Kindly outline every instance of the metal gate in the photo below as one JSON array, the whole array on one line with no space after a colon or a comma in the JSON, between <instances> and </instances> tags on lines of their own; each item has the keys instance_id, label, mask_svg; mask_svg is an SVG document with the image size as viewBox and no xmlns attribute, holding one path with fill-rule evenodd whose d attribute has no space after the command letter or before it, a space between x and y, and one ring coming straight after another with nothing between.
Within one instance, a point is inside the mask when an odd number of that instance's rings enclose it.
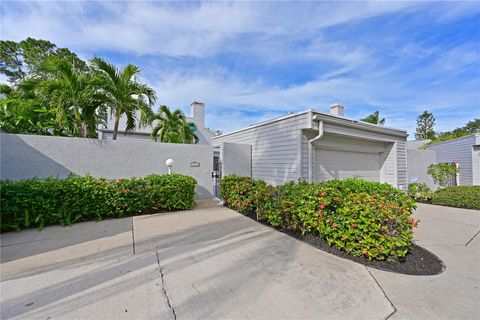
<instances>
[{"instance_id":1,"label":"metal gate","mask_svg":"<svg viewBox=\"0 0 480 320\"><path fill-rule=\"evenodd\" d=\"M216 153L213 158L213 170L212 174L213 182L213 196L220 199L220 184L222 172L222 164L220 160L220 154Z\"/></svg>"}]
</instances>

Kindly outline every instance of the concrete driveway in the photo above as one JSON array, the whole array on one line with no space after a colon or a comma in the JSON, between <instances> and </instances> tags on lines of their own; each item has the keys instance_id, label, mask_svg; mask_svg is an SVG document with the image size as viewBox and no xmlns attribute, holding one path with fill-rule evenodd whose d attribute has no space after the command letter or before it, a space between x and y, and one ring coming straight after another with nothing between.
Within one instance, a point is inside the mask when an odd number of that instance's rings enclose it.
<instances>
[{"instance_id":1,"label":"concrete driveway","mask_svg":"<svg viewBox=\"0 0 480 320\"><path fill-rule=\"evenodd\" d=\"M56 226L46 228L42 231L31 230L1 235L1 319L197 319L212 318L299 319L414 319L478 319L480 315L480 249L480 236L474 237L480 230L480 211L466 210L420 205L416 215L422 220L416 236L418 243L437 254L447 265L446 271L438 276L421 277L400 275L369 268L325 253L210 201L203 201L195 210L79 224L65 228Z\"/></svg>"}]
</instances>

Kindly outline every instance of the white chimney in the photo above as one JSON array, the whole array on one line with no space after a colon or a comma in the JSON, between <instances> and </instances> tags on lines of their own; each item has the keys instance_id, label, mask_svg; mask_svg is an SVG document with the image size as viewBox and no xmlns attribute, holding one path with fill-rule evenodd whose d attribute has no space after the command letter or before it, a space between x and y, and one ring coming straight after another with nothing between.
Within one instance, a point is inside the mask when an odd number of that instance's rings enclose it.
<instances>
[{"instance_id":1,"label":"white chimney","mask_svg":"<svg viewBox=\"0 0 480 320\"><path fill-rule=\"evenodd\" d=\"M338 103L336 103L331 105L330 106L330 114L343 117L344 115L344 106Z\"/></svg>"},{"instance_id":2,"label":"white chimney","mask_svg":"<svg viewBox=\"0 0 480 320\"><path fill-rule=\"evenodd\" d=\"M205 125L205 104L200 102L195 101L191 103L191 116L193 119L195 124L199 126L204 127Z\"/></svg>"}]
</instances>

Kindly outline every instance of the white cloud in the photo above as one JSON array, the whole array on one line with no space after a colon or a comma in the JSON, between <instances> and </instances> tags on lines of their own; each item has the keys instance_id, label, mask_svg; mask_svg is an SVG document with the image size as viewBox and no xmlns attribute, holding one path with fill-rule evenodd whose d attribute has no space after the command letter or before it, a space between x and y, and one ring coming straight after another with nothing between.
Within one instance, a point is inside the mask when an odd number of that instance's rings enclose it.
<instances>
[{"instance_id":1,"label":"white cloud","mask_svg":"<svg viewBox=\"0 0 480 320\"><path fill-rule=\"evenodd\" d=\"M15 40L21 40L28 36L48 39L60 45L81 50L93 50L105 49L144 54L163 54L171 56L193 56L200 57L209 56L225 50L243 50L238 47L225 48L233 38L256 35L260 41L266 37L283 37L282 41L286 42L292 37L316 35L324 28L339 24L368 18L400 10L415 5L407 2L387 3L374 2L370 3L345 3L340 6L333 3L283 2L278 3L218 2L188 3L132 2L61 2L43 1L41 2L23 2L13 10L5 3L2 18L2 37Z\"/></svg>"},{"instance_id":2,"label":"white cloud","mask_svg":"<svg viewBox=\"0 0 480 320\"><path fill-rule=\"evenodd\" d=\"M411 38L405 43L393 33L377 39L377 34L372 33L369 39L375 46L356 41L354 33L350 39L329 40L328 33L347 24L395 13L418 12L417 18L429 17L444 23L479 11L479 3L442 3L438 5L420 2L281 2L203 2L162 3L158 2L36 2L8 3L3 1L1 18L2 39L22 40L28 36L47 39L61 46L68 47L86 57L103 52L127 53L135 63L148 55L147 68L143 67L143 74L157 90L160 103L185 109L194 98L206 102L208 111L207 125L228 131L269 117L310 108L326 110L331 102L343 102L348 115L357 119L378 108L387 119L387 125L411 129L415 114L427 108L442 115L454 110L464 110L456 122L468 119L480 104L478 92L479 80L463 81L457 85L451 80L479 65L479 53L475 42L447 49L441 46L431 46ZM245 76L227 66L205 61L217 54L233 54L245 60L254 60L268 67L283 66L298 62L325 67L309 79L292 84L281 85L266 81L262 74ZM155 60L165 56L180 60L185 57L197 59L198 63L184 67L173 62L166 68L159 68ZM439 125L442 129L452 121L439 119ZM389 59L382 60L382 54L389 54ZM410 67L420 61L421 68Z\"/></svg>"}]
</instances>

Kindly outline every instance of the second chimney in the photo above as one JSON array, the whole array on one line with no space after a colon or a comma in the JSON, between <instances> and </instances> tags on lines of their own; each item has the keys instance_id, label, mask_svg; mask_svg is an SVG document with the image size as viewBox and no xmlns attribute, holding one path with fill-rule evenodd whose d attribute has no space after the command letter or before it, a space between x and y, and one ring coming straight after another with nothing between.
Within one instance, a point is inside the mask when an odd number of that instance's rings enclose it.
<instances>
[{"instance_id":1,"label":"second chimney","mask_svg":"<svg viewBox=\"0 0 480 320\"><path fill-rule=\"evenodd\" d=\"M191 103L191 116L196 124L199 126L204 127L205 125L205 104L200 102L195 101Z\"/></svg>"},{"instance_id":2,"label":"second chimney","mask_svg":"<svg viewBox=\"0 0 480 320\"><path fill-rule=\"evenodd\" d=\"M330 106L330 114L343 117L344 115L344 106L340 104L336 103L331 105Z\"/></svg>"}]
</instances>

